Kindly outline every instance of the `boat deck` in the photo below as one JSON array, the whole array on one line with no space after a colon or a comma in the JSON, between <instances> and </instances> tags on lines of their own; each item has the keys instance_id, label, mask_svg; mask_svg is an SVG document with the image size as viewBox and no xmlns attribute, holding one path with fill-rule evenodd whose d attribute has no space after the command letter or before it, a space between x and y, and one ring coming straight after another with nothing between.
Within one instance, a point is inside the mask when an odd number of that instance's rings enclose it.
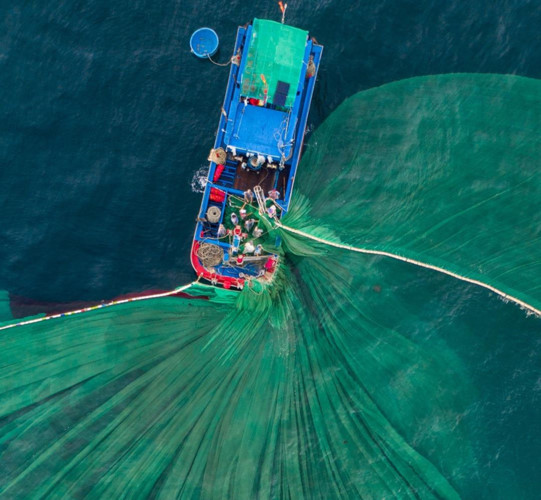
<instances>
[{"instance_id":1,"label":"boat deck","mask_svg":"<svg viewBox=\"0 0 541 500\"><path fill-rule=\"evenodd\" d=\"M260 185L265 193L274 188L276 176L276 169L262 168L257 172L246 168L242 168L240 161L236 171L236 176L234 184L234 189L241 191L253 190L256 185Z\"/></svg>"}]
</instances>

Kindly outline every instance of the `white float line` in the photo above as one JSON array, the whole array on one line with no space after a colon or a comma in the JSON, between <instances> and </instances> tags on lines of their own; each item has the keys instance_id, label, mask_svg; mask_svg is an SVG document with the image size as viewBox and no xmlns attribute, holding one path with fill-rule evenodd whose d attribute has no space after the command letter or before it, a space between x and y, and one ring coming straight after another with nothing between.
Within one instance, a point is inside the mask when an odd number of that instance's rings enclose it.
<instances>
[{"instance_id":1,"label":"white float line","mask_svg":"<svg viewBox=\"0 0 541 500\"><path fill-rule=\"evenodd\" d=\"M134 297L126 299L116 300L72 311L37 318L25 321L10 324L0 327L1 330L32 324L59 318L92 311L104 308L137 301L153 299L174 295L186 290L197 282L193 282L189 284L170 291L142 296Z\"/></svg>"},{"instance_id":2,"label":"white float line","mask_svg":"<svg viewBox=\"0 0 541 500\"><path fill-rule=\"evenodd\" d=\"M499 295L505 299L513 302L540 317L541 317L541 310L538 309L525 302L481 281L459 275L448 270L429 264L388 252L376 250L365 249L337 243L322 239L299 230L286 226L275 220L277 226L287 231L330 246L359 253L377 255L389 257L398 260L416 265L424 268L431 269L458 279L467 282L483 287Z\"/></svg>"}]
</instances>

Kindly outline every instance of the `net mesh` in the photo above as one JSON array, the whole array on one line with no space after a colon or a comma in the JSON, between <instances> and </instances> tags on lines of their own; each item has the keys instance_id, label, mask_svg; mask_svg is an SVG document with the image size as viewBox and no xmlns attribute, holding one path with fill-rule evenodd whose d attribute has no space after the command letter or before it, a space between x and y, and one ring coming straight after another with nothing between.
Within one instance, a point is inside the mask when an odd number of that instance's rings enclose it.
<instances>
[{"instance_id":1,"label":"net mesh","mask_svg":"<svg viewBox=\"0 0 541 500\"><path fill-rule=\"evenodd\" d=\"M385 402L408 390L412 399L430 393L445 406L449 403L429 385L430 377L442 370L443 362L366 315L361 306L351 308L363 292L361 287L353 298L343 267L340 280L324 292L319 288L321 273L330 278L328 267L352 265L338 256L302 261L300 271L308 273L301 283L285 265L271 290L247 290L239 297L233 292L212 296L210 300L162 299L93 312L88 315L35 324L20 329L14 343L3 350L1 405L3 459L11 464L0 471L3 493L9 496L46 495L99 498L141 496L222 498L281 497L287 490L292 497L334 498L378 493L454 497L454 490L440 472L409 444L384 415ZM417 380L387 388L387 395L372 392L390 373L405 370L421 360L427 371ZM333 315L316 316L312 312L325 306L344 318L337 324ZM214 295L207 287L196 287L189 293ZM404 400L400 409L406 413L414 408ZM459 449L461 456L468 456L468 450Z\"/></svg>"},{"instance_id":2,"label":"net mesh","mask_svg":"<svg viewBox=\"0 0 541 500\"><path fill-rule=\"evenodd\" d=\"M358 247L389 252L440 267L462 276L483 282L541 310L541 213L537 207L541 198L541 166L538 153L541 149L541 88L538 81L513 76L479 75L445 75L411 79L357 94L341 105L313 136L298 172L292 216L283 222L314 235Z\"/></svg>"},{"instance_id":3,"label":"net mesh","mask_svg":"<svg viewBox=\"0 0 541 500\"><path fill-rule=\"evenodd\" d=\"M167 498L459 498L477 480L484 495L488 484L473 448L486 421L472 427L465 418L479 398L463 363L438 332L468 329L452 312L439 318L434 311L456 280L392 260L350 252L282 231L284 244L280 268L271 286L253 285L238 293L195 284L187 290L192 299L170 297L131 303L2 331L0 358L0 493L9 498L52 496L78 498L156 497ZM294 203L284 222L325 239L410 252L454 266L462 272L478 272L504 286L524 282L512 288L534 302L539 286L522 269L534 270L539 251L531 245L539 230L535 201L538 196L539 159L531 154L537 143L540 84L516 77L448 76L405 81L355 96L344 104L312 138L296 184ZM476 221L475 238L466 225ZM509 249L502 240L522 247Z\"/></svg>"}]
</instances>

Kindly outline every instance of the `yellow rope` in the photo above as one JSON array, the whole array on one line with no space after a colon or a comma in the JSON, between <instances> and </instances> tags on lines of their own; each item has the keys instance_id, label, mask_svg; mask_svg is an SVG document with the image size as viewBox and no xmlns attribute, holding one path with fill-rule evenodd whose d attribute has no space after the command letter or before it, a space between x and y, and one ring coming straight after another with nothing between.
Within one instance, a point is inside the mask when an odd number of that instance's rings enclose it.
<instances>
[{"instance_id":1,"label":"yellow rope","mask_svg":"<svg viewBox=\"0 0 541 500\"><path fill-rule=\"evenodd\" d=\"M196 281L184 286L176 288L170 291L125 299L119 300L115 300L105 303L87 307L85 308L58 314L47 316L10 324L0 327L0 330L3 330L12 328L41 322L82 313L88 312L102 308L114 306L131 302L153 299L174 295L187 289L198 282L199 278Z\"/></svg>"},{"instance_id":2,"label":"yellow rope","mask_svg":"<svg viewBox=\"0 0 541 500\"><path fill-rule=\"evenodd\" d=\"M419 266L424 268L431 269L469 283L477 285L489 290L499 295L505 299L515 303L536 315L541 317L541 311L533 306L494 287L481 281L466 277L452 272L443 268L422 262L399 255L383 251L360 248L333 242L314 236L304 232L284 225L275 219L276 225L282 229L318 242L327 245L342 249L359 253L384 256Z\"/></svg>"},{"instance_id":3,"label":"yellow rope","mask_svg":"<svg viewBox=\"0 0 541 500\"><path fill-rule=\"evenodd\" d=\"M207 54L208 59L214 64L221 67L225 67L232 63L232 59L231 59L226 63L219 63L213 60L209 54Z\"/></svg>"}]
</instances>

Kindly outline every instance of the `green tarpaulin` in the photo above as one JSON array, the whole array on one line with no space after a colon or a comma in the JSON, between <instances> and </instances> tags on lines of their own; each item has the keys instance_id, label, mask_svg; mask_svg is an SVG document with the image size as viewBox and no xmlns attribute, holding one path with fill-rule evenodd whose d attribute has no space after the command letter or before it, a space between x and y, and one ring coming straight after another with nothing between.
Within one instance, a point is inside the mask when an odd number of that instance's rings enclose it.
<instances>
[{"instance_id":1,"label":"green tarpaulin","mask_svg":"<svg viewBox=\"0 0 541 500\"><path fill-rule=\"evenodd\" d=\"M248 97L265 100L265 91L271 103L275 94L278 82L284 82L289 88L285 102L285 107L291 107L294 102L302 67L308 33L303 30L272 21L255 19L249 46L246 65L242 77L242 94Z\"/></svg>"}]
</instances>

